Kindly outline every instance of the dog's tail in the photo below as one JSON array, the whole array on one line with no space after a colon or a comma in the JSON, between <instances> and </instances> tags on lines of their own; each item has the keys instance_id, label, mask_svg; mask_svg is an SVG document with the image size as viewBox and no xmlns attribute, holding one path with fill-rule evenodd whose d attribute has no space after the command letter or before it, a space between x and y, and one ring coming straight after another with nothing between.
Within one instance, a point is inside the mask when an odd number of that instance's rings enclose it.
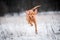
<instances>
[{"instance_id":1,"label":"dog's tail","mask_svg":"<svg viewBox=\"0 0 60 40\"><path fill-rule=\"evenodd\" d=\"M34 10L37 8L41 7L41 5L38 5L33 8L31 9Z\"/></svg>"}]
</instances>

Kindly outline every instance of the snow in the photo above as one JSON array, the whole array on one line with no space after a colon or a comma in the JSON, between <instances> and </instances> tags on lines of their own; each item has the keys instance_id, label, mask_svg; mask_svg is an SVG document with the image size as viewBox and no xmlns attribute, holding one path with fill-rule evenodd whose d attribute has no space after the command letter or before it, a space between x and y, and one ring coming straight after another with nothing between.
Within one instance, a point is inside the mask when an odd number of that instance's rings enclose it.
<instances>
[{"instance_id":1,"label":"snow","mask_svg":"<svg viewBox=\"0 0 60 40\"><path fill-rule=\"evenodd\" d=\"M37 21L36 19L37 23L38 34L35 34L34 26L29 26L31 25L27 23L26 19L26 15L23 11L22 14L19 15L19 16L16 14L13 15L15 16L8 15L10 14L3 16L5 17L0 17L0 40L60 40L59 36L60 38L60 30L59 32L60 28L60 17L59 19L60 15L60 14L56 14L57 13L59 12L41 12L41 15L39 14L38 13L36 17ZM46 15L42 15L45 13L48 13ZM51 14L50 15L50 13L51 13ZM54 14L54 13L55 13L55 14Z\"/></svg>"}]
</instances>

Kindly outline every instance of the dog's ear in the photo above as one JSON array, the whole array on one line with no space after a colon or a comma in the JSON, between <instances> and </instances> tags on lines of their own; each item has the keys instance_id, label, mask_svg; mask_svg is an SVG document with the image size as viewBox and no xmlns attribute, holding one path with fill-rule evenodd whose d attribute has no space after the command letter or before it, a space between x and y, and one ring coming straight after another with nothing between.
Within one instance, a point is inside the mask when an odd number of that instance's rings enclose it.
<instances>
[{"instance_id":1,"label":"dog's ear","mask_svg":"<svg viewBox=\"0 0 60 40\"><path fill-rule=\"evenodd\" d=\"M28 10L24 12L27 14L29 14L29 10Z\"/></svg>"}]
</instances>

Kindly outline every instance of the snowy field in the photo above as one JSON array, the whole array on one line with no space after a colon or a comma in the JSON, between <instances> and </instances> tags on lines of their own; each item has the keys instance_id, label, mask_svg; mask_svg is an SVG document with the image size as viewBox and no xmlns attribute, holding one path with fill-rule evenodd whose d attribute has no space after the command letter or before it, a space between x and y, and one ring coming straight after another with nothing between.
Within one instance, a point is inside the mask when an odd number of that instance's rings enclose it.
<instances>
[{"instance_id":1,"label":"snowy field","mask_svg":"<svg viewBox=\"0 0 60 40\"><path fill-rule=\"evenodd\" d=\"M10 14L3 16L5 17L0 17L0 40L60 40L60 12L41 12L37 14L36 18L37 20L36 19L37 23L37 28L38 26L37 30L38 28L38 34L35 34L34 27L33 25L32 27L27 23L26 19L26 15L27 14L23 13L18 16L15 12L14 16L8 15Z\"/></svg>"}]
</instances>

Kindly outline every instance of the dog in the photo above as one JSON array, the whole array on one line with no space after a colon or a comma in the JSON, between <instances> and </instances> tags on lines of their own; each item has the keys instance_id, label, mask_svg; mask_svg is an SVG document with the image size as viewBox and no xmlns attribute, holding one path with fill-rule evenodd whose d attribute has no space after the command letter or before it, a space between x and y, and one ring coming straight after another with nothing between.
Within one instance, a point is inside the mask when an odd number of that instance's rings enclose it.
<instances>
[{"instance_id":1,"label":"dog","mask_svg":"<svg viewBox=\"0 0 60 40\"><path fill-rule=\"evenodd\" d=\"M37 30L36 18L36 14L38 13L38 8L41 6L39 5L37 6L35 6L35 7L31 9L26 11L26 20L28 21L28 25L29 23L32 27L34 23L35 26L35 33L37 34L38 33Z\"/></svg>"}]
</instances>

